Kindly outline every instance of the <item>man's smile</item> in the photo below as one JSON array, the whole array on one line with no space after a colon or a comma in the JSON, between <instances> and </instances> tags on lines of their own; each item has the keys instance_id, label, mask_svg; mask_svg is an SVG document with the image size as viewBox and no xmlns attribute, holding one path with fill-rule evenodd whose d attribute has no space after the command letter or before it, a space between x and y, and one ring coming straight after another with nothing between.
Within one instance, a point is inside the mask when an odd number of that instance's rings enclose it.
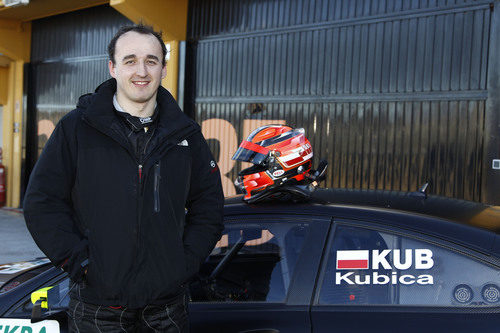
<instances>
[{"instance_id":1,"label":"man's smile","mask_svg":"<svg viewBox=\"0 0 500 333\"><path fill-rule=\"evenodd\" d=\"M137 86L145 86L149 84L151 82L149 81L132 81L133 84Z\"/></svg>"}]
</instances>

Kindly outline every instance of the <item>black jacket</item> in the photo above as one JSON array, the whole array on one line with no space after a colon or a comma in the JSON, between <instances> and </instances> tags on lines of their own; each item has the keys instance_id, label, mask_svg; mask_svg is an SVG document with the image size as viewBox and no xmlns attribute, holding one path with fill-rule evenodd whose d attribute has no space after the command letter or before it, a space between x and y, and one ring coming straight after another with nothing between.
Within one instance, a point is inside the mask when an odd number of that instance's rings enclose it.
<instances>
[{"instance_id":1,"label":"black jacket","mask_svg":"<svg viewBox=\"0 0 500 333\"><path fill-rule=\"evenodd\" d=\"M37 244L55 265L67 270L76 281L88 259L88 272L85 277L84 287L79 286L78 291L84 301L101 305L118 305L130 307L140 307L154 303L160 303L178 292L181 285L194 275L221 235L223 198L219 171L197 124L182 113L171 95L161 86L156 97L160 110L157 131L149 143L144 161L137 160L114 112L112 98L116 90L116 80L110 79L97 88L96 93L82 96L76 108L61 119L47 143L31 175L24 202L24 213L28 228ZM182 144L185 139L189 145Z\"/></svg>"}]
</instances>

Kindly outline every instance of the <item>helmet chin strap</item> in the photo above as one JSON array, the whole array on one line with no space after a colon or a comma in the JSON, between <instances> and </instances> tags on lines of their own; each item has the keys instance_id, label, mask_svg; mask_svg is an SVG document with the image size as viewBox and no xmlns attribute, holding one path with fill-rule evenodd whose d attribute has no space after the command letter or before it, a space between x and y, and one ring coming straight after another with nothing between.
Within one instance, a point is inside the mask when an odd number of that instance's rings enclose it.
<instances>
[{"instance_id":1,"label":"helmet chin strap","mask_svg":"<svg viewBox=\"0 0 500 333\"><path fill-rule=\"evenodd\" d=\"M265 165L254 165L250 167L242 170L238 173L239 176L243 176L256 173L262 172L267 170L269 168Z\"/></svg>"},{"instance_id":2,"label":"helmet chin strap","mask_svg":"<svg viewBox=\"0 0 500 333\"><path fill-rule=\"evenodd\" d=\"M327 160L322 159L319 164L317 170L312 170L308 173L303 181L298 182L294 179L282 185L275 186L261 191L254 194L248 199L242 198L245 202L250 204L266 200L265 199L283 201L299 201L308 200L319 184L322 181L326 178L326 171L328 164Z\"/></svg>"},{"instance_id":3,"label":"helmet chin strap","mask_svg":"<svg viewBox=\"0 0 500 333\"><path fill-rule=\"evenodd\" d=\"M308 183L300 182L302 183L290 184L283 186L277 186L271 189L267 189L251 196L251 197L247 199L243 199L246 203L250 204L259 202L267 200L288 201L295 201L295 202L307 200L309 199L311 195L317 188Z\"/></svg>"},{"instance_id":4,"label":"helmet chin strap","mask_svg":"<svg viewBox=\"0 0 500 333\"><path fill-rule=\"evenodd\" d=\"M326 177L326 171L328 166L328 162L324 159L322 159L319 164L317 170L312 170L305 175L305 177L311 181L314 186L317 186L319 182L325 179Z\"/></svg>"}]
</instances>

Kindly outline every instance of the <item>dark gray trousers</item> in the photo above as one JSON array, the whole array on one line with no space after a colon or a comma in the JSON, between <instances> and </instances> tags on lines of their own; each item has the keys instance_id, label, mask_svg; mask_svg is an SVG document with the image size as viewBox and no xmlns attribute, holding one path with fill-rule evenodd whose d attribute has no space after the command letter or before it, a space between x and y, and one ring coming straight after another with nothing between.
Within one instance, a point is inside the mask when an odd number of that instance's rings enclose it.
<instances>
[{"instance_id":1,"label":"dark gray trousers","mask_svg":"<svg viewBox=\"0 0 500 333\"><path fill-rule=\"evenodd\" d=\"M88 333L94 332L98 333L117 332L144 332L189 333L187 309L187 297L181 297L178 302L164 305L149 305L143 308L137 309L128 309L125 307L115 307L101 306L82 302L80 300L71 298L67 312L68 314L69 332Z\"/></svg>"}]
</instances>

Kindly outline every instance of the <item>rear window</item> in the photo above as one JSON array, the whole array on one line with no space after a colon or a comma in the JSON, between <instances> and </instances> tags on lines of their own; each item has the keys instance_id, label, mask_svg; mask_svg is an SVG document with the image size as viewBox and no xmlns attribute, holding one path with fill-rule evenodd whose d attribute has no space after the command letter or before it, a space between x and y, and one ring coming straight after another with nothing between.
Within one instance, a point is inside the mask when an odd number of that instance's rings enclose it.
<instances>
[{"instance_id":1,"label":"rear window","mask_svg":"<svg viewBox=\"0 0 500 333\"><path fill-rule=\"evenodd\" d=\"M479 260L472 250L454 249L432 242L366 228L343 225L338 225L328 257L326 270L322 284L319 304L375 304L460 307L467 306L498 306L500 302L500 268L484 261Z\"/></svg>"}]
</instances>

